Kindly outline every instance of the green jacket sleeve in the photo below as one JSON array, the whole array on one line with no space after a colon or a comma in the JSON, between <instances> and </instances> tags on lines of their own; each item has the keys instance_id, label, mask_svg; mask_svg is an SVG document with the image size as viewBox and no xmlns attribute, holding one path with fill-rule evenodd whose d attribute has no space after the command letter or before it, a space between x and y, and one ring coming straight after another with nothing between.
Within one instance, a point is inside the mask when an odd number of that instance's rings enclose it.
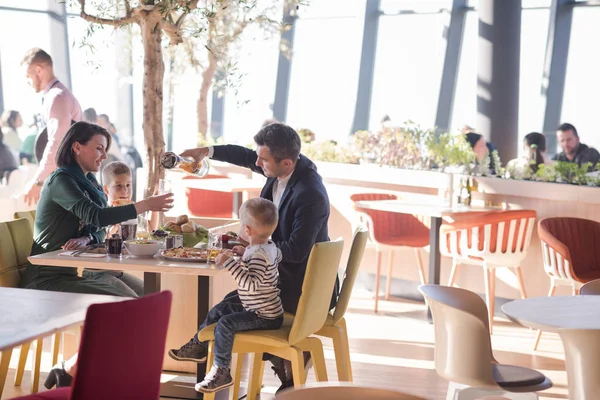
<instances>
[{"instance_id":1,"label":"green jacket sleeve","mask_svg":"<svg viewBox=\"0 0 600 400\"><path fill-rule=\"evenodd\" d=\"M104 208L99 206L86 196L73 179L63 174L54 177L53 182L47 186L53 201L66 210L69 211L79 218L83 223L99 227L115 224L131 219L136 218L137 214L133 204L117 207Z\"/></svg>"}]
</instances>

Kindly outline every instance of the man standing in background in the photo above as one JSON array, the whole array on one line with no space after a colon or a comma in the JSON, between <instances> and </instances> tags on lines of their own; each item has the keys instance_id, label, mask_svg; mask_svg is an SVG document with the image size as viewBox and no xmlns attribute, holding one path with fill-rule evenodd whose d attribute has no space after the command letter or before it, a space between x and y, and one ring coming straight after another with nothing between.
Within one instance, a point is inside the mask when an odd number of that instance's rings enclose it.
<instances>
[{"instance_id":1,"label":"man standing in background","mask_svg":"<svg viewBox=\"0 0 600 400\"><path fill-rule=\"evenodd\" d=\"M72 123L82 120L82 111L79 103L68 88L61 83L54 75L53 62L49 54L39 48L33 48L27 52L21 62L21 66L25 69L29 85L38 93L43 91L41 116L47 130L47 140L39 166L33 179L25 186L25 202L29 205L36 204L39 200L41 188L45 179L56 169L55 156L59 146Z\"/></svg>"}]
</instances>

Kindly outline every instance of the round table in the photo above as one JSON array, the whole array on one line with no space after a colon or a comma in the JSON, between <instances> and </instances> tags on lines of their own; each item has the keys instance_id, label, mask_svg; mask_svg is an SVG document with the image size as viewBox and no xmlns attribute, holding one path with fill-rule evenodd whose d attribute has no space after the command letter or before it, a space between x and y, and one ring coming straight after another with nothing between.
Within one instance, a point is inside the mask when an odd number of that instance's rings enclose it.
<instances>
[{"instance_id":1,"label":"round table","mask_svg":"<svg viewBox=\"0 0 600 400\"><path fill-rule=\"evenodd\" d=\"M508 302L502 306L502 309L509 319L521 325L532 328L552 332L558 332L558 330L563 328L570 329L596 329L600 330L600 296L588 295L581 295L577 296L557 296L530 298Z\"/></svg>"}]
</instances>

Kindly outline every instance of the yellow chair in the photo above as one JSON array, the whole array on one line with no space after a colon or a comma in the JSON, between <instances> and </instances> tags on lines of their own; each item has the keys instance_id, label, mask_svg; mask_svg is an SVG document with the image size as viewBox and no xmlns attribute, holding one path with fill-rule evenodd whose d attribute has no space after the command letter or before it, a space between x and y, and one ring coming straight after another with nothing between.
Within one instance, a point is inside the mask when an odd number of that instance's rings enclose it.
<instances>
[{"instance_id":1,"label":"yellow chair","mask_svg":"<svg viewBox=\"0 0 600 400\"><path fill-rule=\"evenodd\" d=\"M27 219L30 223L33 233L35 219L36 215L36 210L32 210L28 211L19 211L14 213L14 219Z\"/></svg>"},{"instance_id":2,"label":"yellow chair","mask_svg":"<svg viewBox=\"0 0 600 400\"><path fill-rule=\"evenodd\" d=\"M366 399L373 400L425 400L424 398L388 389L360 386L344 382L326 382L306 385L298 389L294 388L287 389L274 396L279 400L303 400L307 399L314 400L362 400Z\"/></svg>"},{"instance_id":3,"label":"yellow chair","mask_svg":"<svg viewBox=\"0 0 600 400\"><path fill-rule=\"evenodd\" d=\"M354 284L356 280L368 238L369 233L367 229L361 226L355 232L340 293L334 312L328 314L324 325L315 335L328 337L333 340L333 344L339 381L353 381L348 337L346 323L344 316L347 310Z\"/></svg>"},{"instance_id":4,"label":"yellow chair","mask_svg":"<svg viewBox=\"0 0 600 400\"><path fill-rule=\"evenodd\" d=\"M559 334L562 340L565 352L565 359L567 374L569 399L592 400L598 398L600 391L600 382L597 377L598 368L600 368L600 330L584 329L560 329Z\"/></svg>"},{"instance_id":5,"label":"yellow chair","mask_svg":"<svg viewBox=\"0 0 600 400\"><path fill-rule=\"evenodd\" d=\"M18 287L20 279L20 270L27 264L27 258L30 254L33 240L33 235L30 223L27 219L19 219L14 221L0 222L0 287ZM34 343L35 348L33 366L32 393L38 392L40 373L40 366L42 351L43 338L39 338ZM14 383L16 387L21 385L27 358L32 343L22 344ZM0 398L3 390L13 349L4 351L0 355ZM58 349L60 341L60 333L53 335L54 344L53 362L56 363L58 356Z\"/></svg>"},{"instance_id":6,"label":"yellow chair","mask_svg":"<svg viewBox=\"0 0 600 400\"><path fill-rule=\"evenodd\" d=\"M254 359L251 372L247 398L254 399L259 394L264 370L263 353L269 353L291 361L294 384L299 387L305 382L304 363L303 351L309 351L313 360L315 372L318 381L327 381L327 374L322 344L319 338L311 336L323 327L329 313L329 306L343 249L343 241L338 241L318 243L314 245L310 254L298 307L295 317L291 326L285 326L277 330L255 331L242 332L235 335L233 352L238 354L237 366L233 375L234 381L233 398L238 398L241 370L240 366L241 360L240 354L253 353ZM207 364L207 369L211 368L214 356L213 352L214 344L214 331L216 324L212 324L199 332L198 337L200 341L209 341ZM205 400L214 399L214 394L204 395Z\"/></svg>"},{"instance_id":7,"label":"yellow chair","mask_svg":"<svg viewBox=\"0 0 600 400\"><path fill-rule=\"evenodd\" d=\"M543 374L535 370L523 367L498 363L493 356L489 330L488 310L482 299L475 293L462 289L436 285L421 285L419 288L431 310L434 322L435 368L438 375L449 381L447 399L466 400L486 398L494 396L516 400L529 400L538 399L536 392L552 387L552 382Z\"/></svg>"}]
</instances>

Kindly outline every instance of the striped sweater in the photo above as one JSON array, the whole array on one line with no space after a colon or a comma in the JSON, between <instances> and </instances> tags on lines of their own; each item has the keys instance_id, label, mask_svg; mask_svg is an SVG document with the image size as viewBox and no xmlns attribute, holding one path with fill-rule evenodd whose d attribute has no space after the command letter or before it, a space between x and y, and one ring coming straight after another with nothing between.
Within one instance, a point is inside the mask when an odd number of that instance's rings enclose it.
<instances>
[{"instance_id":1,"label":"striped sweater","mask_svg":"<svg viewBox=\"0 0 600 400\"><path fill-rule=\"evenodd\" d=\"M278 265L282 258L281 252L271 240L265 244L248 246L245 251L240 262L231 258L224 263L224 268L229 270L238 285L238 294L246 311L250 311L265 319L274 319L279 317L284 313L280 297L280 291L278 287L279 280Z\"/></svg>"}]
</instances>

